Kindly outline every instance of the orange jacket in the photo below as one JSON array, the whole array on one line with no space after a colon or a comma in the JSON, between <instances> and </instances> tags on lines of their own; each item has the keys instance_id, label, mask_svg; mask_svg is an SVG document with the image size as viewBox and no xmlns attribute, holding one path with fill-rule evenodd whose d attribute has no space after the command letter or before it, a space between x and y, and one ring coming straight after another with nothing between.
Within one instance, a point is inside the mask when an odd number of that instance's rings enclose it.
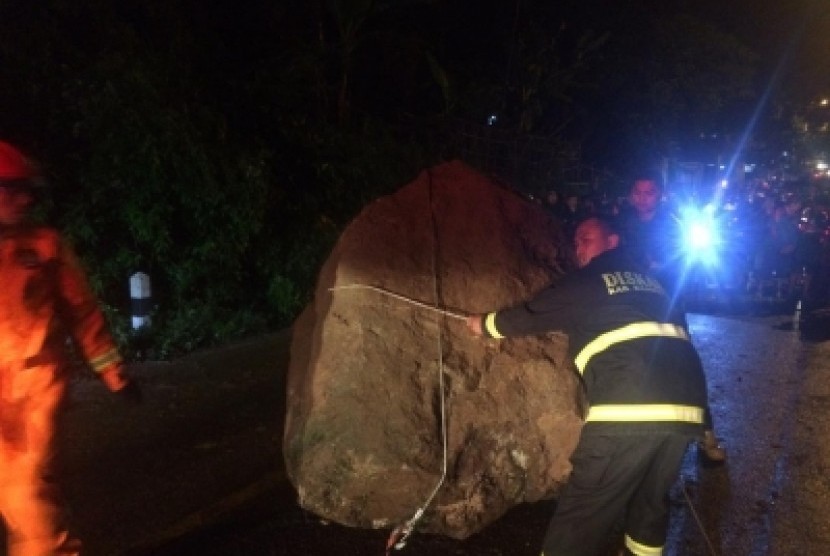
<instances>
[{"instance_id":1,"label":"orange jacket","mask_svg":"<svg viewBox=\"0 0 830 556\"><path fill-rule=\"evenodd\" d=\"M98 303L74 254L55 230L44 227L27 227L19 229L0 231L0 361L7 363L34 360L58 362L66 358L65 348L67 336L72 338L81 355L111 390L120 390L126 383L122 371L123 364Z\"/></svg>"}]
</instances>

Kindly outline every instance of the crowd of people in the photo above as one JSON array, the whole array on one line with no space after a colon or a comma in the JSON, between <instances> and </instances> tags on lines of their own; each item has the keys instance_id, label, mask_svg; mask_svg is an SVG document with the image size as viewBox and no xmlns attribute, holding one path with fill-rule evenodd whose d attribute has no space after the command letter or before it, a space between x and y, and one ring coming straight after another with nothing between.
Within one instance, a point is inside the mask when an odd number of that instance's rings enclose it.
<instances>
[{"instance_id":1,"label":"crowd of people","mask_svg":"<svg viewBox=\"0 0 830 556\"><path fill-rule=\"evenodd\" d=\"M804 317L809 318L811 310L830 302L830 185L816 182L793 183L778 187L762 180L751 180L735 190L719 190L720 198L692 201L694 196L668 187L662 188L659 202L661 223L645 234L653 236L649 241L674 242L675 255L681 257L681 211L684 206L710 203L714 209L713 222L720 234L721 265L712 265L705 274L696 277L707 284L695 284L702 289L706 287L742 300L764 302L802 303ZM600 193L581 195L550 190L541 200L541 204L561 223L566 235L571 239L577 223L592 215L629 222L637 210L631 192L623 196Z\"/></svg>"}]
</instances>

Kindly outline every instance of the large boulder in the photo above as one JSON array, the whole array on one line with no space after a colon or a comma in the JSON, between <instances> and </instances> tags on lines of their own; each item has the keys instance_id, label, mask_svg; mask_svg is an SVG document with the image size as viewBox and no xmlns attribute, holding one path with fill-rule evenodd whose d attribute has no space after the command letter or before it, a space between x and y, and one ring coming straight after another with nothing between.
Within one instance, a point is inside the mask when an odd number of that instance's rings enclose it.
<instances>
[{"instance_id":1,"label":"large boulder","mask_svg":"<svg viewBox=\"0 0 830 556\"><path fill-rule=\"evenodd\" d=\"M417 529L462 539L480 530L516 505L555 496L570 472L569 458L581 429L581 388L566 356L567 338L560 334L503 340L486 340L472 336L459 314L489 311L521 301L562 274L568 263L562 230L544 210L459 162L450 162L426 171L394 194L374 201L346 228L321 271L315 297L294 324L287 388L287 415L283 450L287 472L305 509L342 525L383 529L407 521L419 508L426 507ZM441 424L446 428L446 451Z\"/></svg>"}]
</instances>

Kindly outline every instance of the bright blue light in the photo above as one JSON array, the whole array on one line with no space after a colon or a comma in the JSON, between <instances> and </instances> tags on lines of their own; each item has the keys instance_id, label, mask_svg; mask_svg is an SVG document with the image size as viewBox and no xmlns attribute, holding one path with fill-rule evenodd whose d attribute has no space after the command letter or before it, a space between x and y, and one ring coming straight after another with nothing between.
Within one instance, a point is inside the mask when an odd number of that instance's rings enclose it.
<instances>
[{"instance_id":1,"label":"bright blue light","mask_svg":"<svg viewBox=\"0 0 830 556\"><path fill-rule=\"evenodd\" d=\"M683 237L683 248L685 257L689 263L700 262L710 265L718 265L718 253L721 240L713 205L709 205L700 209L693 207L688 207L681 212L681 222Z\"/></svg>"},{"instance_id":2,"label":"bright blue light","mask_svg":"<svg viewBox=\"0 0 830 556\"><path fill-rule=\"evenodd\" d=\"M710 229L702 222L692 222L687 229L687 242L690 247L694 249L709 249L713 244L714 236L711 229Z\"/></svg>"}]
</instances>

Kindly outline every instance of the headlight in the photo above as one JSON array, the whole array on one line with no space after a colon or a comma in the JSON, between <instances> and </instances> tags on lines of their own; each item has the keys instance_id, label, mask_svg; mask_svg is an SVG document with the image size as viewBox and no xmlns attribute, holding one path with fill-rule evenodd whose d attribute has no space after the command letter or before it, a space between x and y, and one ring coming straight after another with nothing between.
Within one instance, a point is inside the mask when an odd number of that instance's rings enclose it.
<instances>
[{"instance_id":1,"label":"headlight","mask_svg":"<svg viewBox=\"0 0 830 556\"><path fill-rule=\"evenodd\" d=\"M681 213L681 228L683 236L683 251L688 262L702 262L708 264L717 264L718 258L718 252L721 240L718 225L712 211L708 207L703 210L695 208L688 208Z\"/></svg>"},{"instance_id":2,"label":"headlight","mask_svg":"<svg viewBox=\"0 0 830 556\"><path fill-rule=\"evenodd\" d=\"M704 222L693 222L688 225L686 233L686 241L688 248L692 251L697 251L703 249L711 249L714 244L714 236L713 231Z\"/></svg>"}]
</instances>

